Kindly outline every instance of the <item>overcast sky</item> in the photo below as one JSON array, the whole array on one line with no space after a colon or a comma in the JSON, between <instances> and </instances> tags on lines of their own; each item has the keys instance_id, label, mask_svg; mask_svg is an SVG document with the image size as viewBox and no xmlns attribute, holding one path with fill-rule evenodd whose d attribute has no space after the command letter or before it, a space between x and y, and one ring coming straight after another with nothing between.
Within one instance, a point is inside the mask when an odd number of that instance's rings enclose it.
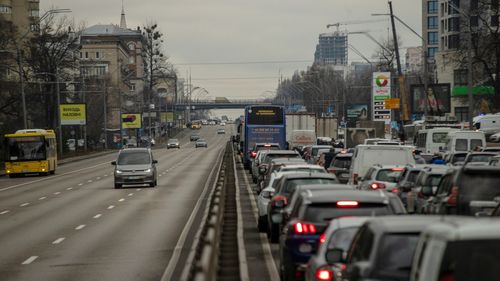
<instances>
[{"instance_id":1,"label":"overcast sky","mask_svg":"<svg viewBox=\"0 0 500 281\"><path fill-rule=\"evenodd\" d=\"M207 89L211 97L225 96L231 98L257 98L268 95L277 88L279 76L290 77L295 70L304 70L312 63L319 34L335 30L325 28L328 23L382 19L386 17L372 17L371 13L388 13L389 9L387 0L210 0L124 0L128 28L143 26L148 22L155 20L165 35L166 51L183 79L190 70L193 85ZM121 0L89 0L83 1L69 0L41 0L42 12L54 7L71 9L76 22L84 22L88 27L97 24L120 24ZM394 13L420 33L421 29L421 0L393 0ZM368 31L378 39L387 38L390 25L389 19L375 23L351 24L341 27L353 31ZM349 42L367 57L372 57L377 45L362 35L349 35ZM402 48L421 45L420 39L398 24L397 29L403 42ZM357 54L349 52L349 61L363 61ZM267 62L258 64L252 64L248 62ZM228 63L234 64L207 64L207 63Z\"/></svg>"}]
</instances>

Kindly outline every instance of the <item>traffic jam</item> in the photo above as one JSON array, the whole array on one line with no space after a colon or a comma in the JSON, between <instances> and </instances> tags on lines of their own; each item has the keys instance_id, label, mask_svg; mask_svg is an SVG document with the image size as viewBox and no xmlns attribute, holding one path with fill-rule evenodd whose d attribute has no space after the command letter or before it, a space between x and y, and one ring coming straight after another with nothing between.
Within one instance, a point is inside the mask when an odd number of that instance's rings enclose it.
<instances>
[{"instance_id":1,"label":"traffic jam","mask_svg":"<svg viewBox=\"0 0 500 281\"><path fill-rule=\"evenodd\" d=\"M253 182L252 187L257 203L258 215L257 230L266 235L274 250L278 249L276 264L281 281L302 280L312 281L329 280L435 280L439 281L460 280L497 280L500 275L500 177L500 147L487 139L495 134L465 128L459 123L443 118L431 118L406 126L407 137L405 141L372 134L373 127L336 129L333 135L326 129L329 119L306 114L285 114L279 106L246 108L244 116L236 122L236 135L232 137L234 149Z\"/></svg>"}]
</instances>

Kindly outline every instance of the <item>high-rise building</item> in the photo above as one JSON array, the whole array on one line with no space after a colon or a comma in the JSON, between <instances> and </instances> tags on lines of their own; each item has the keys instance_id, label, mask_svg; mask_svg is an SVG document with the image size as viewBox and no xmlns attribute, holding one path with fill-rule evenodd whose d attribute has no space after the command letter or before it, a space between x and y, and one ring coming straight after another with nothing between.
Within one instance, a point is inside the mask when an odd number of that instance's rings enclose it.
<instances>
[{"instance_id":1,"label":"high-rise building","mask_svg":"<svg viewBox=\"0 0 500 281\"><path fill-rule=\"evenodd\" d=\"M325 64L342 65L346 66L348 62L348 39L347 32L339 31L331 33L324 33L319 35L319 42L316 47L315 56L315 63L320 64Z\"/></svg>"},{"instance_id":2,"label":"high-rise building","mask_svg":"<svg viewBox=\"0 0 500 281\"><path fill-rule=\"evenodd\" d=\"M34 32L38 30L39 10L39 0L0 0L0 18L10 22L16 27L19 36L23 36L31 31Z\"/></svg>"},{"instance_id":3,"label":"high-rise building","mask_svg":"<svg viewBox=\"0 0 500 281\"><path fill-rule=\"evenodd\" d=\"M428 58L432 61L439 49L439 24L440 20L439 7L439 0L422 0L422 33L424 40L424 47Z\"/></svg>"}]
</instances>

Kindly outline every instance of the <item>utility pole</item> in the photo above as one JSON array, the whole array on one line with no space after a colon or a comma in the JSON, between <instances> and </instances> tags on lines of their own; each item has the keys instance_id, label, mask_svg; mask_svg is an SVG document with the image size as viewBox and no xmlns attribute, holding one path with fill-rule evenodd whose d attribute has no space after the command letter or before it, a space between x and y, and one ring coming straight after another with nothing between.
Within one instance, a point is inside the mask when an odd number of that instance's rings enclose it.
<instances>
[{"instance_id":1,"label":"utility pole","mask_svg":"<svg viewBox=\"0 0 500 281\"><path fill-rule=\"evenodd\" d=\"M63 143L62 126L61 121L60 102L60 94L59 75L59 69L57 65L56 68L56 74L55 72L56 80L56 85L57 111L56 109L57 115L57 127L59 138L59 153L62 157L63 151Z\"/></svg>"},{"instance_id":2,"label":"utility pole","mask_svg":"<svg viewBox=\"0 0 500 281\"><path fill-rule=\"evenodd\" d=\"M24 85L24 79L23 75L24 75L22 64L22 60L21 51L18 44L16 44L17 52L17 58L19 70L19 78L20 86L22 101L23 119L23 123L24 129L28 129L26 103Z\"/></svg>"},{"instance_id":3,"label":"utility pole","mask_svg":"<svg viewBox=\"0 0 500 281\"><path fill-rule=\"evenodd\" d=\"M468 67L467 76L468 100L469 106L468 104L469 118L469 129L473 131L473 113L474 107L473 102L474 104L473 93L473 82L472 73L473 69L472 58L472 28L470 25L469 30L469 34L467 40L468 49L467 54L467 69Z\"/></svg>"},{"instance_id":4,"label":"utility pole","mask_svg":"<svg viewBox=\"0 0 500 281\"><path fill-rule=\"evenodd\" d=\"M104 126L104 148L106 149L108 148L107 131L107 91L106 80L104 77L103 81L104 85L103 107ZM121 115L120 118L121 120Z\"/></svg>"}]
</instances>

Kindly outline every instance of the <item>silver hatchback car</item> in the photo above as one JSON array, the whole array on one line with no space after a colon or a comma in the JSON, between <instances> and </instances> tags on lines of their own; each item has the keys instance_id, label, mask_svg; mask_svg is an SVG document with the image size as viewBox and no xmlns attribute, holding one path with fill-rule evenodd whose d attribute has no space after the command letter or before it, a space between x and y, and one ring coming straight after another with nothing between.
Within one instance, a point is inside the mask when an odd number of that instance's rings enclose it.
<instances>
[{"instance_id":1,"label":"silver hatchback car","mask_svg":"<svg viewBox=\"0 0 500 281\"><path fill-rule=\"evenodd\" d=\"M113 161L111 164L115 166L114 175L114 187L117 189L125 185L149 184L150 188L157 185L157 172L156 165L158 161L154 159L150 148L127 148L120 150L117 161Z\"/></svg>"}]
</instances>

